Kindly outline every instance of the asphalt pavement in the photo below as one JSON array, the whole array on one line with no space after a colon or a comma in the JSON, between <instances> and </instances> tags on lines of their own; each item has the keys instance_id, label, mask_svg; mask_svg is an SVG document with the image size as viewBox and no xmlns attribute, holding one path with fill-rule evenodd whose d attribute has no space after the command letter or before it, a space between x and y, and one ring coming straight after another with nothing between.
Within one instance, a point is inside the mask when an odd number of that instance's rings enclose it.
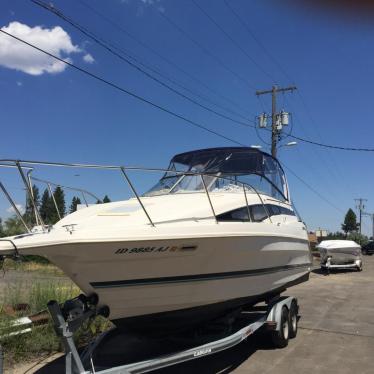
<instances>
[{"instance_id":1,"label":"asphalt pavement","mask_svg":"<svg viewBox=\"0 0 374 374\"><path fill-rule=\"evenodd\" d=\"M266 373L288 374L293 373L309 373L370 374L374 373L374 256L364 256L364 268L362 272L351 271L335 272L328 275L322 274L317 267L312 273L309 281L289 289L286 294L298 297L300 308L299 330L297 337L291 340L286 348L274 350L265 334L256 333L245 341L233 348L219 353L158 371L157 374L184 373L204 374L215 373L233 373L237 374ZM61 373L63 358L61 357L55 361L44 366L39 365L27 373Z\"/></svg>"},{"instance_id":2,"label":"asphalt pavement","mask_svg":"<svg viewBox=\"0 0 374 374\"><path fill-rule=\"evenodd\" d=\"M350 271L335 271L329 275L322 274L318 268L313 271L309 281L289 289L285 294L297 297L300 307L299 331L297 337L291 340L286 348L280 349L273 349L267 338L260 334L253 335L245 342L229 350L210 357L177 366L163 371L162 373L206 373L265 374L269 373L284 374L296 373L357 374L374 374L374 256L364 256L364 268L362 272Z\"/></svg>"}]
</instances>

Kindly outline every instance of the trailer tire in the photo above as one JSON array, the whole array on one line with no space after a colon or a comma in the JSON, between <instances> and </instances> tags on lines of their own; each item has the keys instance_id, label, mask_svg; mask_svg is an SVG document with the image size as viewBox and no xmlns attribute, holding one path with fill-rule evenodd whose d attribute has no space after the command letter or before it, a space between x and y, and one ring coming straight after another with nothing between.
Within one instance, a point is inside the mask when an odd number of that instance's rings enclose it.
<instances>
[{"instance_id":1,"label":"trailer tire","mask_svg":"<svg viewBox=\"0 0 374 374\"><path fill-rule=\"evenodd\" d=\"M289 313L290 323L289 334L289 338L295 338L297 334L298 328L298 306L296 300L293 300L291 304L290 310Z\"/></svg>"},{"instance_id":2,"label":"trailer tire","mask_svg":"<svg viewBox=\"0 0 374 374\"><path fill-rule=\"evenodd\" d=\"M288 310L286 306L283 306L281 311L280 326L279 330L276 330L272 332L271 336L273 345L277 348L282 348L287 347L290 334L290 321L289 314Z\"/></svg>"}]
</instances>

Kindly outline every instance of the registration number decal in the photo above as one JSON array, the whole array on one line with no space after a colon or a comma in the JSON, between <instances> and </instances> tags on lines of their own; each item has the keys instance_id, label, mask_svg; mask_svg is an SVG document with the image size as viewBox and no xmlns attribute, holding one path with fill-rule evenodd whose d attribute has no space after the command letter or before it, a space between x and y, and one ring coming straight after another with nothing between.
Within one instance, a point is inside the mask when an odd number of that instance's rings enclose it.
<instances>
[{"instance_id":1,"label":"registration number decal","mask_svg":"<svg viewBox=\"0 0 374 374\"><path fill-rule=\"evenodd\" d=\"M197 249L197 245L187 245L183 246L156 246L144 247L124 248L120 248L115 251L115 254L126 254L147 253L169 252L181 252L193 251Z\"/></svg>"}]
</instances>

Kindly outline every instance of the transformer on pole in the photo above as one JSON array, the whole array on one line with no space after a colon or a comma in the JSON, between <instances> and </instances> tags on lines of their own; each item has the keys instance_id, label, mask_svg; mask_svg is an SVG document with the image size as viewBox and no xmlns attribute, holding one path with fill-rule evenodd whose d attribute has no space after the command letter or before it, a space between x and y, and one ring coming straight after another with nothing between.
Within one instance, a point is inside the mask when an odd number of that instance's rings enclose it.
<instances>
[{"instance_id":1,"label":"transformer on pole","mask_svg":"<svg viewBox=\"0 0 374 374\"><path fill-rule=\"evenodd\" d=\"M274 158L277 154L277 144L279 136L284 126L287 126L289 123L289 113L282 110L280 113L277 113L276 104L276 97L277 93L290 91L292 92L298 88L296 86L292 86L284 88L278 88L277 86L273 86L271 90L260 91L256 91L256 95L258 96L266 94L272 94L272 116L271 114L272 121L271 134L272 132L271 141L271 153ZM265 112L258 117L258 124L260 128L267 128L267 118L268 116Z\"/></svg>"}]
</instances>

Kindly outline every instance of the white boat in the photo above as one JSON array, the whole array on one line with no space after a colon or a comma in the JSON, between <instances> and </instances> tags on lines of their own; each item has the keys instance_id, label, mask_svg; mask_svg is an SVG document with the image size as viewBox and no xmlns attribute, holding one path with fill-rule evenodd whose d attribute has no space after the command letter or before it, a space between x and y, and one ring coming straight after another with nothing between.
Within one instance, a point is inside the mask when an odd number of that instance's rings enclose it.
<instances>
[{"instance_id":1,"label":"white boat","mask_svg":"<svg viewBox=\"0 0 374 374\"><path fill-rule=\"evenodd\" d=\"M44 256L59 267L87 294L96 293L99 297L99 304L109 306L111 319L117 326L129 329L164 330L189 327L225 314L242 306L266 300L292 286L308 279L311 266L311 258L306 227L296 214L291 202L285 175L277 160L265 153L253 148L234 147L209 149L187 152L174 157L163 177L148 193L129 200L91 206L66 216L47 231L16 236L0 242L0 254L12 254L15 250L22 255L34 254Z\"/></svg>"},{"instance_id":2,"label":"white boat","mask_svg":"<svg viewBox=\"0 0 374 374\"><path fill-rule=\"evenodd\" d=\"M358 270L362 270L362 259L361 246L356 243L356 242L348 240L325 240L315 247L319 249L321 257L321 267L329 269L336 268L354 268Z\"/></svg>"}]
</instances>

